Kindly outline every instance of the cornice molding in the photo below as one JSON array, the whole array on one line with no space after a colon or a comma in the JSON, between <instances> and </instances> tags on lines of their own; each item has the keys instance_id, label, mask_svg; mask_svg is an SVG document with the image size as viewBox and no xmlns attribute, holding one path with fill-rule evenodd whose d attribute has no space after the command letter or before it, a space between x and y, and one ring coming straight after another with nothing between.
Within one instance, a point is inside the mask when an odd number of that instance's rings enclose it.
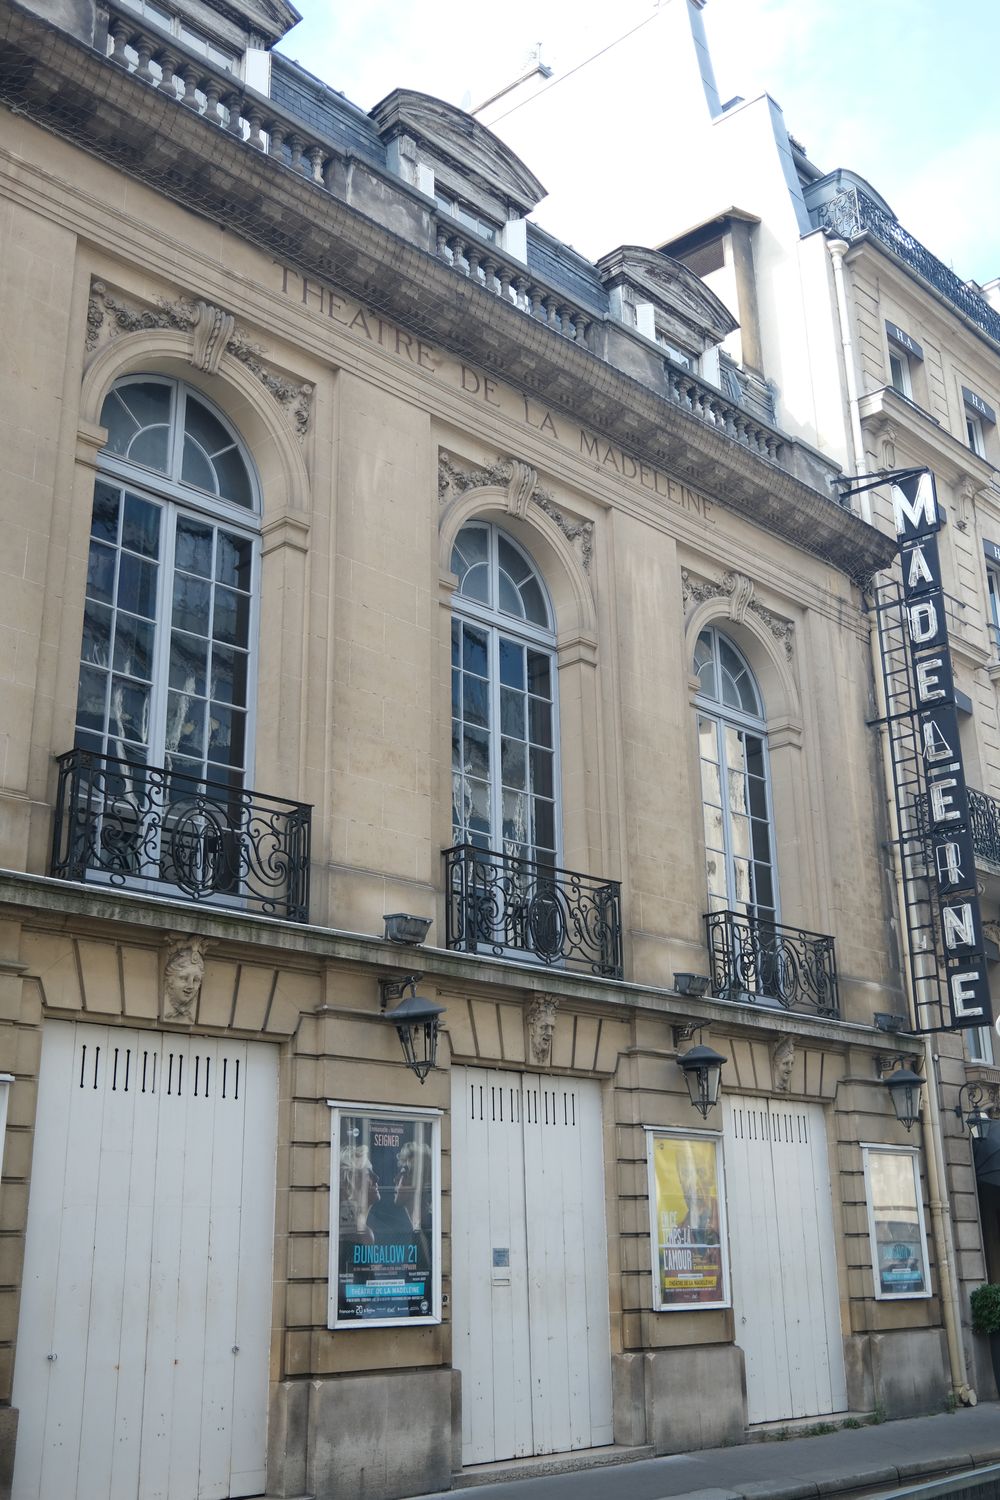
<instances>
[{"instance_id":1,"label":"cornice molding","mask_svg":"<svg viewBox=\"0 0 1000 1500\"><path fill-rule=\"evenodd\" d=\"M861 583L893 557L896 544L796 476L743 447L718 426L701 420L468 278L425 249L391 232L307 178L207 121L9 0L0 2L0 98L36 123L265 251L340 289L466 361L503 374L504 380L527 393L543 395L545 403L695 488L717 503ZM92 101L93 107L67 112L66 98Z\"/></svg>"}]
</instances>

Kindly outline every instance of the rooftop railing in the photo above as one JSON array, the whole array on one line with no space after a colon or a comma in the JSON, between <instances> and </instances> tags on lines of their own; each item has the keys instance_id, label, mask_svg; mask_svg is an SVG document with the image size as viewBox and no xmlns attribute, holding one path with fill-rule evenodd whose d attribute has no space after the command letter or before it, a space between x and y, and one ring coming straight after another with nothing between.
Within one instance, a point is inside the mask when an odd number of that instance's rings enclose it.
<instances>
[{"instance_id":1,"label":"rooftop railing","mask_svg":"<svg viewBox=\"0 0 1000 1500\"><path fill-rule=\"evenodd\" d=\"M857 188L848 188L817 209L818 222L849 241L867 232L946 297L990 338L1000 344L1000 314L977 292L965 283L869 196Z\"/></svg>"}]
</instances>

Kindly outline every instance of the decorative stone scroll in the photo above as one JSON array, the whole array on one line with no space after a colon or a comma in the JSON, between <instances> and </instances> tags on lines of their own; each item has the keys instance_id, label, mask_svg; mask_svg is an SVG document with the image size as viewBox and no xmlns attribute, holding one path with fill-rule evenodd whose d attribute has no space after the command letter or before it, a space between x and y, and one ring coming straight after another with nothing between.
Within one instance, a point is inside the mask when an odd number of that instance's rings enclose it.
<instances>
[{"instance_id":1,"label":"decorative stone scroll","mask_svg":"<svg viewBox=\"0 0 1000 1500\"><path fill-rule=\"evenodd\" d=\"M443 504L454 495L460 495L469 490L488 487L503 489L506 494L508 511L515 516L526 517L530 503L537 505L556 525L572 545L578 547L582 567L588 575L592 566L594 522L572 517L556 506L550 493L539 486L537 471L524 461L511 457L499 457L495 464L477 469L464 468L442 449L439 453L439 498Z\"/></svg>"},{"instance_id":2,"label":"decorative stone scroll","mask_svg":"<svg viewBox=\"0 0 1000 1500\"><path fill-rule=\"evenodd\" d=\"M262 359L264 346L253 343L237 324L233 315L209 302L159 299L155 306L136 306L111 293L103 282L96 280L92 282L88 307L86 348L92 352L105 337L109 342L126 333L159 328L175 329L191 333L190 363L195 367L212 374L218 373L223 356L227 354L240 361L290 414L301 441L309 427L314 387L279 373Z\"/></svg>"},{"instance_id":3,"label":"decorative stone scroll","mask_svg":"<svg viewBox=\"0 0 1000 1500\"><path fill-rule=\"evenodd\" d=\"M729 618L738 623L744 621L748 611L753 613L779 642L783 643L786 655L790 660L793 654L794 626L792 622L774 615L754 598L754 583L743 574L730 570L718 581L698 579L686 569L682 569L682 591L685 610L713 598L729 598Z\"/></svg>"},{"instance_id":4,"label":"decorative stone scroll","mask_svg":"<svg viewBox=\"0 0 1000 1500\"><path fill-rule=\"evenodd\" d=\"M533 1001L526 1014L526 1022L532 1064L541 1067L546 1067L550 1064L558 1001L554 996L539 996Z\"/></svg>"},{"instance_id":5,"label":"decorative stone scroll","mask_svg":"<svg viewBox=\"0 0 1000 1500\"><path fill-rule=\"evenodd\" d=\"M203 937L173 934L168 940L162 975L161 1014L163 1020L187 1024L194 1023L204 975L207 940Z\"/></svg>"}]
</instances>

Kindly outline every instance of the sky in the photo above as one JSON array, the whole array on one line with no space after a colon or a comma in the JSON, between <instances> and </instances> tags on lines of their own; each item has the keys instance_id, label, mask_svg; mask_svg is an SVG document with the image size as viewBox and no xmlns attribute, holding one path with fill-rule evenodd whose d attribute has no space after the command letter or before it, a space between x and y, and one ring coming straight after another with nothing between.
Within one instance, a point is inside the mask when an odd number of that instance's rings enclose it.
<instances>
[{"instance_id":1,"label":"sky","mask_svg":"<svg viewBox=\"0 0 1000 1500\"><path fill-rule=\"evenodd\" d=\"M685 106L664 84L681 0L619 0L613 7L587 0L505 0L502 5L478 6L469 0L363 0L348 7L329 0L295 0L304 17L280 48L366 110L397 87L416 89L471 109L531 67L536 46L554 76L523 86L477 116L506 141L550 191L532 218L592 259L621 243L658 243L689 226L671 217L671 183L682 200L684 178L698 172ZM996 0L707 0L703 18L721 101L768 92L783 109L786 125L822 170L848 165L875 185L905 227L965 279L988 281L1000 273L1000 112L996 110L996 60L1000 53L1000 5Z\"/></svg>"}]
</instances>

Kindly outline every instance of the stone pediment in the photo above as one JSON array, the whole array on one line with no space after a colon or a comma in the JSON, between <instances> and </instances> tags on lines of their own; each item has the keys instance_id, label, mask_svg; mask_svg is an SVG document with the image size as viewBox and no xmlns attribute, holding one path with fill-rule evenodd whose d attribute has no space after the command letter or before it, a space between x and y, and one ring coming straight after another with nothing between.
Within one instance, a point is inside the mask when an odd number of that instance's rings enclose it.
<instances>
[{"instance_id":1,"label":"stone pediment","mask_svg":"<svg viewBox=\"0 0 1000 1500\"><path fill-rule=\"evenodd\" d=\"M679 317L699 332L708 344L717 344L738 327L738 322L717 296L685 265L662 252L635 246L622 246L598 260L597 267L606 286L628 284L665 311Z\"/></svg>"},{"instance_id":2,"label":"stone pediment","mask_svg":"<svg viewBox=\"0 0 1000 1500\"><path fill-rule=\"evenodd\" d=\"M460 178L479 182L494 196L505 201L523 218L546 194L544 187L517 156L498 137L467 113L439 99L412 90L395 90L371 110L371 116L382 139L388 141L400 135L410 136L426 148L429 158L443 158L456 170Z\"/></svg>"}]
</instances>

